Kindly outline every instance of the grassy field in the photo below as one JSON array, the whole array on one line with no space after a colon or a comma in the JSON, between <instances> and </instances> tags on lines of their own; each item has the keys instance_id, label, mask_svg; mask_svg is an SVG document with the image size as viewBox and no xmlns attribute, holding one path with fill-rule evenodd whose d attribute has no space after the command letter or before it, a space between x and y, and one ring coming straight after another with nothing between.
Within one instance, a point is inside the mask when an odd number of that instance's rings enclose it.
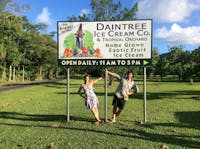
<instances>
[{"instance_id":1,"label":"grassy field","mask_svg":"<svg viewBox=\"0 0 200 149\"><path fill-rule=\"evenodd\" d=\"M195 96L200 96L200 83L195 83L191 85L188 83L178 82L147 82L147 113L148 125L141 125L139 122L143 120L143 103L142 82L138 82L141 93L130 97L123 112L114 124L105 123L98 126L94 124L94 120L92 115L89 110L85 109L83 99L76 93L82 81L78 80L70 80L70 115L71 121L66 124L66 85L65 81L55 83L51 83L14 90L0 92L0 149L45 149L49 148L62 149L85 149L100 149L105 148L112 149L160 149L164 148L173 149L187 149L200 148L200 100L192 98ZM100 82L94 89L100 101L100 114L103 119L104 113L104 95L103 82ZM114 87L108 89L108 116L111 117L112 113L112 107L111 105L113 93L118 82L114 82Z\"/></svg>"}]
</instances>

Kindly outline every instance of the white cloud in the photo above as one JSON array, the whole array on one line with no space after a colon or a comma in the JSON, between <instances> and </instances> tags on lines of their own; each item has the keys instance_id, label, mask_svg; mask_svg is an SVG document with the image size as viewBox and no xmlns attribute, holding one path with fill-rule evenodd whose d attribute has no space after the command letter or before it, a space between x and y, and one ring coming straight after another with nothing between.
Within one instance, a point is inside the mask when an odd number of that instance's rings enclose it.
<instances>
[{"instance_id":1,"label":"white cloud","mask_svg":"<svg viewBox=\"0 0 200 149\"><path fill-rule=\"evenodd\" d=\"M81 10L80 16L83 16L85 14L86 15L90 12L86 9L82 9L84 10Z\"/></svg>"},{"instance_id":2,"label":"white cloud","mask_svg":"<svg viewBox=\"0 0 200 149\"><path fill-rule=\"evenodd\" d=\"M46 8L43 8L42 12L37 16L37 21L36 19L37 23L44 23L48 25L50 25L51 24L50 13L48 9L49 8L44 7Z\"/></svg>"},{"instance_id":3,"label":"white cloud","mask_svg":"<svg viewBox=\"0 0 200 149\"><path fill-rule=\"evenodd\" d=\"M186 27L185 28L180 26L177 24L173 24L169 30L165 27L161 28L156 30L156 38L161 39L163 39L172 42L183 44L200 44L200 26L196 26Z\"/></svg>"},{"instance_id":4,"label":"white cloud","mask_svg":"<svg viewBox=\"0 0 200 149\"><path fill-rule=\"evenodd\" d=\"M164 22L181 22L186 21L193 11L198 10L200 10L200 4L199 0L142 0L138 2L138 17L145 18L151 18L157 21Z\"/></svg>"}]
</instances>

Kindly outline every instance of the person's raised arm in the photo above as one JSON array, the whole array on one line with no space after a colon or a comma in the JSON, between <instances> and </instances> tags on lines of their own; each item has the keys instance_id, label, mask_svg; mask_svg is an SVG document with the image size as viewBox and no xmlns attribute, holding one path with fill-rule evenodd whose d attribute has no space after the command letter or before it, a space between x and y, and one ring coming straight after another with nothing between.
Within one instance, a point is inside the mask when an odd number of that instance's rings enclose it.
<instances>
[{"instance_id":1,"label":"person's raised arm","mask_svg":"<svg viewBox=\"0 0 200 149\"><path fill-rule=\"evenodd\" d=\"M99 78L92 81L92 83L96 83L101 80L102 80L102 77L99 77Z\"/></svg>"},{"instance_id":2,"label":"person's raised arm","mask_svg":"<svg viewBox=\"0 0 200 149\"><path fill-rule=\"evenodd\" d=\"M116 78L119 79L121 78L118 74L113 72L107 71L107 74Z\"/></svg>"}]
</instances>

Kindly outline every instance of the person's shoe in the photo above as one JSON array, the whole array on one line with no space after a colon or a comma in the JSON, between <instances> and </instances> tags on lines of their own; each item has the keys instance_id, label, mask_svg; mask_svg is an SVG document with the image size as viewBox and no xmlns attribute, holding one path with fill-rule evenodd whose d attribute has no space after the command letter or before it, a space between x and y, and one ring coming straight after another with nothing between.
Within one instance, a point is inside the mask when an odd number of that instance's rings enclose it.
<instances>
[{"instance_id":1,"label":"person's shoe","mask_svg":"<svg viewBox=\"0 0 200 149\"><path fill-rule=\"evenodd\" d=\"M104 121L102 120L98 120L94 123L97 125L104 123Z\"/></svg>"},{"instance_id":2,"label":"person's shoe","mask_svg":"<svg viewBox=\"0 0 200 149\"><path fill-rule=\"evenodd\" d=\"M117 120L109 119L110 124L111 123L115 123L116 121Z\"/></svg>"}]
</instances>

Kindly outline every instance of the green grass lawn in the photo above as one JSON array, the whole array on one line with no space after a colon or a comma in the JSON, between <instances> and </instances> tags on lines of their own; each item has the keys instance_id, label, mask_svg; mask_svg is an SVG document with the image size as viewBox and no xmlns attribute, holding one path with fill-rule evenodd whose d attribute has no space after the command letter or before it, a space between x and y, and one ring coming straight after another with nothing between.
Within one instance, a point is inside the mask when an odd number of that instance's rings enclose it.
<instances>
[{"instance_id":1,"label":"green grass lawn","mask_svg":"<svg viewBox=\"0 0 200 149\"><path fill-rule=\"evenodd\" d=\"M138 82L141 92L136 95L131 96L123 112L114 124L105 123L98 126L94 124L94 118L88 109L85 109L83 99L76 93L82 81L78 80L70 80L70 114L71 118L70 122L66 123L66 85L65 81L61 82L44 84L37 86L15 90L0 92L0 149L45 149L49 148L62 149L85 149L100 149L105 148L112 149L160 149L164 148L173 149L179 149L200 148L200 100L191 98L195 96L200 96L200 83L196 83L192 84L180 82L147 82L147 115L148 125L141 125L139 122L143 120L143 103L142 82ZM94 89L99 99L100 103L99 111L102 119L104 116L104 97L103 80ZM108 116L111 117L112 113L112 105L111 107L112 98L117 82L115 82L113 87L108 89Z\"/></svg>"}]
</instances>

